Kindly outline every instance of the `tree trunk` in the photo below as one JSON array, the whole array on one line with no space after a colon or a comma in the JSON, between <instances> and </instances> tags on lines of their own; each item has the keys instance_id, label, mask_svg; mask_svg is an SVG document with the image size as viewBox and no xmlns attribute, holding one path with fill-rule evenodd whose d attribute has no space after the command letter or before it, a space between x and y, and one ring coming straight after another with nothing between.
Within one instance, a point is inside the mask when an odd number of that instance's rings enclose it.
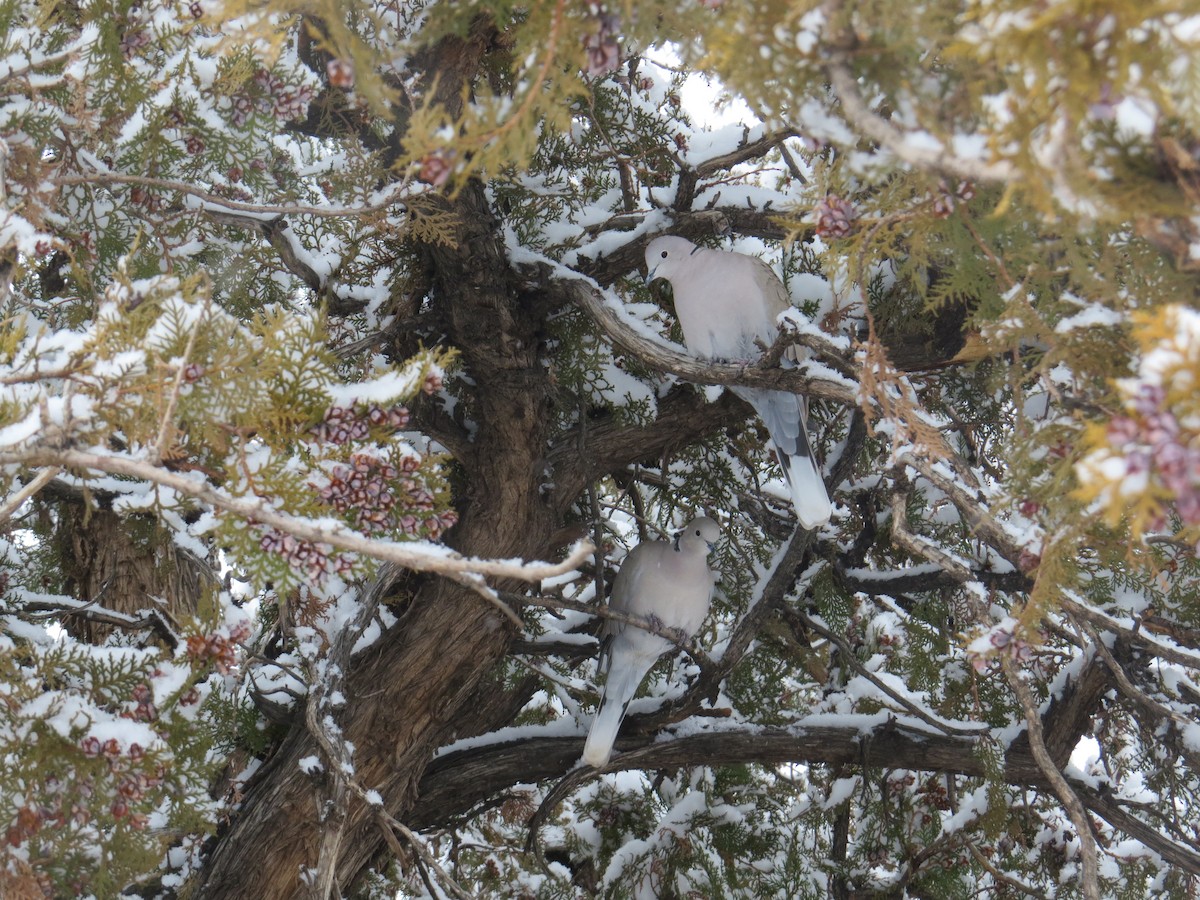
<instances>
[{"instance_id":1,"label":"tree trunk","mask_svg":"<svg viewBox=\"0 0 1200 900\"><path fill-rule=\"evenodd\" d=\"M499 231L480 185L471 182L447 208L458 219L453 247L435 244L425 248L434 276L434 301L447 330L447 341L461 351L465 372L475 383L468 406L476 428L468 456L462 459L466 496L456 498L463 517L448 539L460 552L485 557L546 558L558 517L542 491L550 423L550 380L538 356L541 316L521 293L508 265ZM455 735L458 712L505 650L513 632L500 613L471 591L443 579L424 579L396 626L375 645L357 657L349 679L349 702L339 723L355 751L357 782L384 795L388 811L401 818L416 798L416 786L435 749ZM248 790L246 800L229 831L218 839L204 874L201 896L215 898L284 898L297 894L301 870L315 864L319 830L313 779L299 770L299 759L318 753L312 737L298 724ZM353 800L337 869L338 884L348 886L376 853L382 839L369 812Z\"/></svg>"},{"instance_id":2,"label":"tree trunk","mask_svg":"<svg viewBox=\"0 0 1200 900\"><path fill-rule=\"evenodd\" d=\"M68 632L78 639L99 644L115 630L112 625L87 618L90 609L108 610L131 617L151 608L176 619L194 614L205 591L215 585L215 575L204 561L174 545L150 517L123 516L104 508L89 508L81 498L65 498L58 503L57 544L61 562L64 592L92 604L78 614L64 612L63 623Z\"/></svg>"}]
</instances>

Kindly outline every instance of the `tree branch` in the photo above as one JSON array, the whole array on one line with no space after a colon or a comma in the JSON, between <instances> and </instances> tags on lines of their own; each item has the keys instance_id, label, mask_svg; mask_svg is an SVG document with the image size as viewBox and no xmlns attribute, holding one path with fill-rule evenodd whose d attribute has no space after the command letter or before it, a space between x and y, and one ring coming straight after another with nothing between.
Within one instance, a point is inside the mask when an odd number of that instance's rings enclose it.
<instances>
[{"instance_id":1,"label":"tree branch","mask_svg":"<svg viewBox=\"0 0 1200 900\"><path fill-rule=\"evenodd\" d=\"M1025 715L1029 748L1037 764L1051 788L1065 807L1077 831L1080 844L1083 896L1089 900L1099 900L1098 859L1095 839L1087 813L1079 797L1061 773L1048 751L1044 740L1042 724L1032 694L1010 658L1001 657L1000 662L1005 675Z\"/></svg>"},{"instance_id":2,"label":"tree branch","mask_svg":"<svg viewBox=\"0 0 1200 900\"><path fill-rule=\"evenodd\" d=\"M616 346L639 359L644 364L694 383L763 388L793 392L820 399L831 400L849 406L858 404L857 387L844 380L805 374L802 370L765 367L755 364L745 366L698 358L674 346L647 338L626 323L618 312L606 302L602 294L596 287L581 279L557 281L557 286L569 300L584 309ZM844 353L834 344L810 334L796 335L796 342L837 359L844 359Z\"/></svg>"},{"instance_id":3,"label":"tree branch","mask_svg":"<svg viewBox=\"0 0 1200 900\"><path fill-rule=\"evenodd\" d=\"M373 203L350 207L328 207L299 204L270 204L245 202L222 196L187 182L110 172L94 172L83 175L60 175L50 179L51 183L64 186L79 185L133 185L156 188L192 196L211 207L197 206L197 211L220 213L231 216L242 213L238 218L244 223L263 220L268 217L295 215L342 218L369 215L383 211L405 200L411 186L408 179L400 183L383 198Z\"/></svg>"},{"instance_id":4,"label":"tree branch","mask_svg":"<svg viewBox=\"0 0 1200 900\"><path fill-rule=\"evenodd\" d=\"M1010 163L1003 161L989 163L958 157L946 150L936 150L909 140L907 135L871 110L860 92L857 80L850 68L848 51L838 46L835 41L824 44L827 60L824 67L832 86L840 101L842 112L853 129L884 147L903 162L916 168L943 173L962 180L981 182L1011 182L1018 173ZM827 15L841 5L839 0L826 3Z\"/></svg>"},{"instance_id":5,"label":"tree branch","mask_svg":"<svg viewBox=\"0 0 1200 900\"><path fill-rule=\"evenodd\" d=\"M139 478L208 504L213 507L306 540L394 563L409 569L446 575L474 574L535 581L572 571L592 553L593 548L586 542L577 545L562 563L520 563L464 557L441 546L422 542L408 543L372 540L344 527L320 524L278 512L261 499L248 500L236 498L208 484L135 459L69 449L35 449L0 454L0 465L48 466L105 472Z\"/></svg>"}]
</instances>

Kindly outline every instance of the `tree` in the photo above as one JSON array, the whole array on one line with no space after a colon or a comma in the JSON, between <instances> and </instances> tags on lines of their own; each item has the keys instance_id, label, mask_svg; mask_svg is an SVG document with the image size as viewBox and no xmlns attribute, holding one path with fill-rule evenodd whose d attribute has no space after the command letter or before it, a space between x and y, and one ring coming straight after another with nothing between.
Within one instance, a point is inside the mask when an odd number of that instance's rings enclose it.
<instances>
[{"instance_id":1,"label":"tree","mask_svg":"<svg viewBox=\"0 0 1200 900\"><path fill-rule=\"evenodd\" d=\"M1200 870L1196 816L1200 420L1196 409L1200 31L1184 5L922 3L897 11L874 3L426 4L0 3L4 74L0 124L1 461L5 474L3 750L4 893L216 897L463 895L765 896L1188 895ZM655 669L604 774L575 768L597 693L591 677L600 602L629 546L667 533L698 510L722 522L719 596L701 639ZM661 232L762 256L779 270L798 308L761 361L698 361L679 346L670 299L641 283L644 246ZM807 394L836 517L817 533L797 528L762 430L724 385L777 386ZM754 115L722 129L682 98L692 72L717 77ZM797 371L776 364L789 342L807 346L814 360Z\"/></svg>"}]
</instances>

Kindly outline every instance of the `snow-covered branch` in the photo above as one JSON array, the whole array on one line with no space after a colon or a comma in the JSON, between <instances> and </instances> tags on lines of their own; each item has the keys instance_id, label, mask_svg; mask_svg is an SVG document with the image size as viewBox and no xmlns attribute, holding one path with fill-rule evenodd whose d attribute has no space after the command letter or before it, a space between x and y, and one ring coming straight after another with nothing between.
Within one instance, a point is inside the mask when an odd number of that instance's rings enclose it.
<instances>
[{"instance_id":1,"label":"snow-covered branch","mask_svg":"<svg viewBox=\"0 0 1200 900\"><path fill-rule=\"evenodd\" d=\"M962 180L980 182L1011 182L1016 176L1016 169L1006 161L986 162L960 157L945 148L930 147L930 135L915 136L907 134L871 110L863 96L849 63L849 54L835 44L828 44L825 49L826 55L825 69L831 84L841 103L842 112L853 129L881 145L903 162L916 168L943 173ZM825 5L831 17L841 4L840 0Z\"/></svg>"},{"instance_id":2,"label":"snow-covered branch","mask_svg":"<svg viewBox=\"0 0 1200 900\"><path fill-rule=\"evenodd\" d=\"M592 545L584 540L576 545L561 563L529 563L464 557L442 546L421 542L375 541L338 524L296 518L274 509L262 500L238 498L208 484L141 460L80 450L40 448L32 450L0 453L0 465L45 466L100 472L137 478L166 488L220 510L272 528L300 539L326 545L383 561L395 563L408 569L452 576L470 574L535 581L572 571L593 553Z\"/></svg>"},{"instance_id":3,"label":"snow-covered branch","mask_svg":"<svg viewBox=\"0 0 1200 900\"><path fill-rule=\"evenodd\" d=\"M301 215L328 218L359 217L379 213L404 202L410 196L411 187L407 180L388 191L381 199L358 206L322 206L292 203L264 203L241 201L214 193L210 190L185 181L119 173L95 171L80 175L58 175L51 178L51 183L63 186L98 185L126 185L146 187L175 192L196 198L195 208L199 211L229 215L241 214L239 218L250 220L260 220L267 217Z\"/></svg>"},{"instance_id":4,"label":"snow-covered branch","mask_svg":"<svg viewBox=\"0 0 1200 900\"><path fill-rule=\"evenodd\" d=\"M647 365L695 383L768 388L793 391L815 398L830 400L852 406L858 403L855 387L846 380L831 376L808 374L802 370L765 367L755 363L743 365L701 359L673 346L639 333L606 301L602 292L587 281L577 279L560 281L557 286L575 303L585 310L615 344ZM796 335L795 342L840 359L843 353L834 344L810 333Z\"/></svg>"}]
</instances>

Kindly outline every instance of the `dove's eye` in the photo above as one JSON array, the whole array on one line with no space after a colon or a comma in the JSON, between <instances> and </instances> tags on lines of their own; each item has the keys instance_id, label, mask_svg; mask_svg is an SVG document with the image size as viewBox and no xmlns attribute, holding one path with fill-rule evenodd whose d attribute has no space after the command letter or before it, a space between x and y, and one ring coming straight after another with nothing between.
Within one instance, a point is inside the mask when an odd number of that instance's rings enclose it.
<instances>
[{"instance_id":1,"label":"dove's eye","mask_svg":"<svg viewBox=\"0 0 1200 900\"><path fill-rule=\"evenodd\" d=\"M668 256L668 251L662 251L661 254L661 258L666 259Z\"/></svg>"}]
</instances>

